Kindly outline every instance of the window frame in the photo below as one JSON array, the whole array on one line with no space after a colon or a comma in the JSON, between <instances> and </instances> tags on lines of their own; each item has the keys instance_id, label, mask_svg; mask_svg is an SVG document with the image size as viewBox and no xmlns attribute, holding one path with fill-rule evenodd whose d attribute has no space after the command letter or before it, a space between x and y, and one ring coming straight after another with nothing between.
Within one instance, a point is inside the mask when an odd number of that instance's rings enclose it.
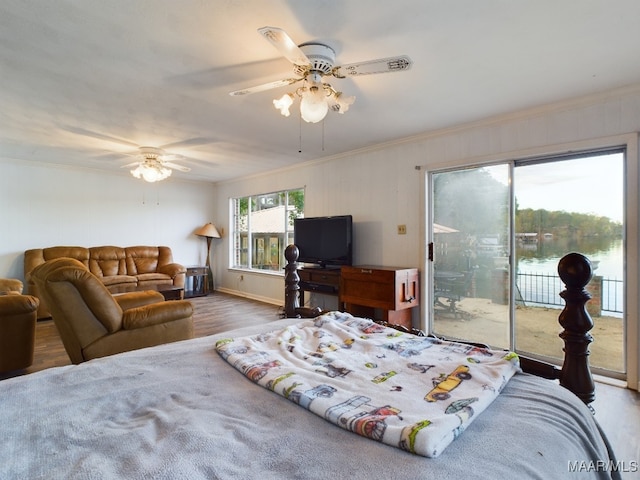
<instances>
[{"instance_id":1,"label":"window frame","mask_svg":"<svg viewBox=\"0 0 640 480\"><path fill-rule=\"evenodd\" d=\"M421 195L424 201L421 222L421 244L420 262L426 272L430 272L431 265L428 259L428 244L432 239L430 206L429 176L431 172L449 170L465 167L487 165L517 160L523 162L537 158L560 156L580 152L625 148L626 152L625 176L624 180L625 242L626 253L625 262L625 288L626 384L630 389L640 390L640 281L640 263L636 262L640 254L640 135L636 133L623 134L575 141L551 146L547 145L512 151L497 152L471 157L461 157L456 160L429 163L415 167L424 173L421 177ZM428 332L429 302L424 302L421 308L421 328ZM423 298L430 298L431 285L428 274L420 286Z\"/></svg>"},{"instance_id":2,"label":"window frame","mask_svg":"<svg viewBox=\"0 0 640 480\"><path fill-rule=\"evenodd\" d=\"M294 234L294 218L304 216L305 187L298 187L290 189L230 198L229 202L230 216L229 268L257 273L283 275L286 262L284 258L284 249L293 242ZM274 208L282 209L282 217L269 218L259 218L260 214L265 214ZM255 231L254 225L262 225L256 228L263 230L269 224L274 226L274 231Z\"/></svg>"}]
</instances>

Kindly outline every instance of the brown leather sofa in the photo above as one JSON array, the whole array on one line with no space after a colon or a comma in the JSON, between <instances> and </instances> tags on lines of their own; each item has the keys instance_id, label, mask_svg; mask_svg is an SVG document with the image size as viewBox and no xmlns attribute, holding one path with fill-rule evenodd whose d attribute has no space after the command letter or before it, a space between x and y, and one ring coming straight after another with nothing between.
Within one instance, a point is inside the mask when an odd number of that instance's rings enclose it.
<instances>
[{"instance_id":1,"label":"brown leather sofa","mask_svg":"<svg viewBox=\"0 0 640 480\"><path fill-rule=\"evenodd\" d=\"M33 363L36 316L39 300L32 296L21 294L23 286L22 281L15 279L0 279L0 373L4 373L23 369L28 367Z\"/></svg>"},{"instance_id":2,"label":"brown leather sofa","mask_svg":"<svg viewBox=\"0 0 640 480\"><path fill-rule=\"evenodd\" d=\"M58 330L64 346L72 362L76 364L92 359L146 347L193 338L193 308L189 300L165 301L161 294L153 291L131 292L115 296L111 294L105 285L78 260L64 257L45 262L31 271L31 276L44 300L49 304L54 322Z\"/></svg>"},{"instance_id":3,"label":"brown leather sofa","mask_svg":"<svg viewBox=\"0 0 640 480\"><path fill-rule=\"evenodd\" d=\"M101 246L88 248L76 246L57 246L44 248L26 250L24 260L24 273L28 293L39 299L38 319L47 318L51 316L47 302L42 297L37 286L31 277L32 271L38 266L50 260L60 258L72 258L78 260L84 265L112 292L120 292L123 285L141 286L163 284L169 284L179 287L184 287L186 272L186 268L182 265L173 262L172 252L170 248L165 246L133 246L129 247Z\"/></svg>"}]
</instances>

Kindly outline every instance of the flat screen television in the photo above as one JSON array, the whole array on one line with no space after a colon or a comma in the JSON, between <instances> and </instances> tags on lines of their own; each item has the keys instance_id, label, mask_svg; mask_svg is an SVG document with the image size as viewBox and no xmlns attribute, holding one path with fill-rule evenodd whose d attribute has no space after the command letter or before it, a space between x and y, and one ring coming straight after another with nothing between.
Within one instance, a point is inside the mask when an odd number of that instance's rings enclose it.
<instances>
[{"instance_id":1,"label":"flat screen television","mask_svg":"<svg viewBox=\"0 0 640 480\"><path fill-rule=\"evenodd\" d=\"M353 235L351 214L341 216L299 218L294 220L294 244L299 248L299 255L298 262L318 265L323 268L340 266L352 264L352 243Z\"/></svg>"}]
</instances>

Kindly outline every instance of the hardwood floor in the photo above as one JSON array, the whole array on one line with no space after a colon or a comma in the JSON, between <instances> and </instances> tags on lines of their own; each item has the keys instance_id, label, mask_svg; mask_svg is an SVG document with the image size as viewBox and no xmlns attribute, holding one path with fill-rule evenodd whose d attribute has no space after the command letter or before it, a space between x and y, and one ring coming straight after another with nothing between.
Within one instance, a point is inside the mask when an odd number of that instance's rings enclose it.
<instances>
[{"instance_id":1,"label":"hardwood floor","mask_svg":"<svg viewBox=\"0 0 640 480\"><path fill-rule=\"evenodd\" d=\"M629 389L604 383L600 381L596 383L596 399L592 405L595 410L595 416L611 443L618 460L622 465L629 466L635 461L636 468L635 472L627 472L622 478L638 478L640 471L640 443L639 439L640 423L640 393Z\"/></svg>"},{"instance_id":2,"label":"hardwood floor","mask_svg":"<svg viewBox=\"0 0 640 480\"><path fill-rule=\"evenodd\" d=\"M198 297L190 299L194 307L194 336L199 337L206 336L244 326L255 325L279 319L281 310L278 306L217 292L209 297ZM0 380L18 375L27 374L53 367L70 365L71 362L65 350L54 322L50 319L38 321L36 325L34 356L34 363L28 368L22 371L9 373L4 375L0 374Z\"/></svg>"},{"instance_id":3,"label":"hardwood floor","mask_svg":"<svg viewBox=\"0 0 640 480\"><path fill-rule=\"evenodd\" d=\"M640 444L637 439L640 426L640 394L634 391L597 381L596 388L595 415L612 444L618 461L630 466L634 462L640 462ZM206 336L244 326L255 325L280 319L281 309L273 305L217 292L213 295L191 299L194 306L194 331L196 337ZM21 372L0 376L0 380L12 376L31 373L48 368L67 365L71 363L65 351L55 326L52 320L37 322L34 361L32 366ZM635 478L636 472L630 474L629 478Z\"/></svg>"}]
</instances>

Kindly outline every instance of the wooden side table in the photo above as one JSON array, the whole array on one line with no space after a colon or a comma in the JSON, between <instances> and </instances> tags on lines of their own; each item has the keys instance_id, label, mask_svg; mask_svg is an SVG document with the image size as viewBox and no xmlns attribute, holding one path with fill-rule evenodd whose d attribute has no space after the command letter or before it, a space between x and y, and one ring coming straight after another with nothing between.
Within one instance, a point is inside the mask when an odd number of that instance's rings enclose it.
<instances>
[{"instance_id":1,"label":"wooden side table","mask_svg":"<svg viewBox=\"0 0 640 480\"><path fill-rule=\"evenodd\" d=\"M209 268L205 266L187 266L184 291L184 298L190 298L194 297L205 296L209 294L208 281L208 274Z\"/></svg>"}]
</instances>

